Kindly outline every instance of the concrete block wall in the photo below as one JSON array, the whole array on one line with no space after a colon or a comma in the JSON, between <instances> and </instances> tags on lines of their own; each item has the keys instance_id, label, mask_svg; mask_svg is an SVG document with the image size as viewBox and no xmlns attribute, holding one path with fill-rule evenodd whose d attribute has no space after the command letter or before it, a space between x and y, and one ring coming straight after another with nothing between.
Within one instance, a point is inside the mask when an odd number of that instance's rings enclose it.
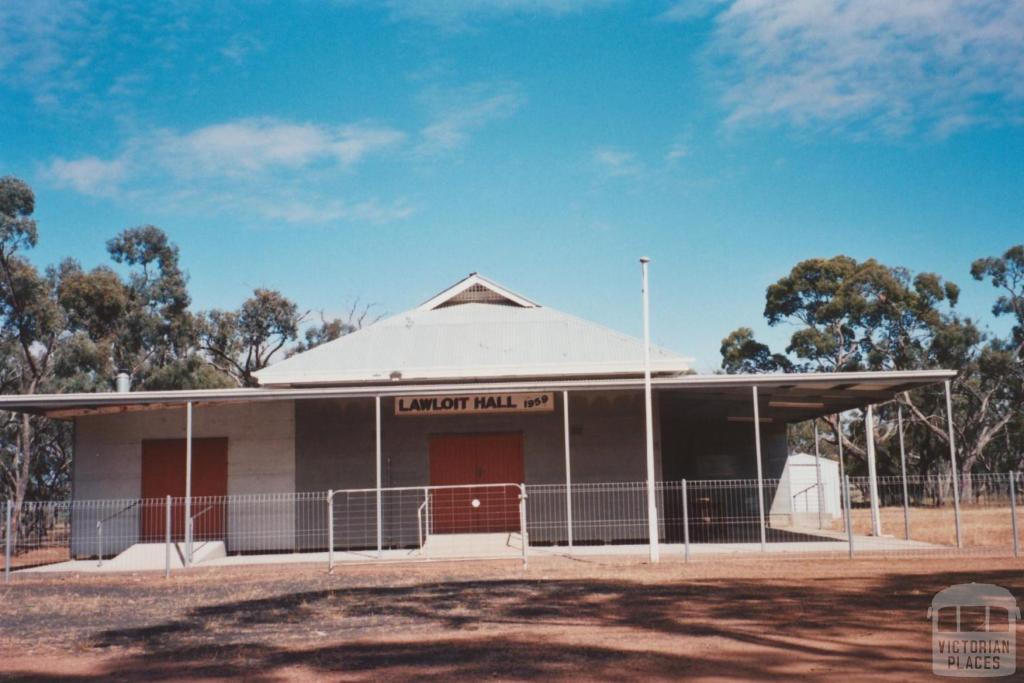
<instances>
[{"instance_id":1,"label":"concrete block wall","mask_svg":"<svg viewBox=\"0 0 1024 683\"><path fill-rule=\"evenodd\" d=\"M562 394L558 392L552 413L444 416L395 416L393 399L381 400L382 484L385 488L429 486L429 443L431 435L514 432L523 434L524 473L527 484L565 484L565 467ZM375 416L373 399L324 399L296 403L296 490L312 491L375 487ZM643 399L640 392L584 392L569 394L573 483L638 482L645 478ZM335 504L335 537L338 547L368 547L376 543L376 498L365 494L347 494ZM416 510L424 497L418 492L394 492L383 503L385 545L407 545L417 538ZM535 541L556 541L564 537L565 508L564 504L527 506L529 527L539 529ZM597 525L586 524L581 517L577 538L583 542L591 534L598 541L608 534ZM300 536L308 547L326 546L325 534L306 529ZM656 440L656 476L660 477L660 440Z\"/></svg>"},{"instance_id":2,"label":"concrete block wall","mask_svg":"<svg viewBox=\"0 0 1024 683\"><path fill-rule=\"evenodd\" d=\"M290 401L198 406L193 409L193 437L228 437L228 495L292 493L295 485L295 433L294 404ZM185 409L176 408L118 414L87 416L76 418L73 492L75 500L138 498L141 494L141 453L143 440L185 438ZM294 510L289 506L270 516L251 513L258 505L229 505L228 514L229 549L233 551L266 548L269 540L271 545L291 545L295 530ZM72 552L77 555L94 553L95 521L80 515L72 524ZM130 546L131 532L126 527L119 535ZM123 524L137 523L130 513L125 513ZM120 516L112 524L122 523Z\"/></svg>"}]
</instances>

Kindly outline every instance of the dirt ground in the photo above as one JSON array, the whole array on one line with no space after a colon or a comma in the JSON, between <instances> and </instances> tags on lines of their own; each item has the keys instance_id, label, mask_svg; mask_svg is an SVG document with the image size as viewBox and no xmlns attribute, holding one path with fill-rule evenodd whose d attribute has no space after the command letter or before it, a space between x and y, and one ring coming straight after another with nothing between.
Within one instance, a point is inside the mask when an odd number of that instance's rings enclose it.
<instances>
[{"instance_id":1,"label":"dirt ground","mask_svg":"<svg viewBox=\"0 0 1024 683\"><path fill-rule=\"evenodd\" d=\"M961 521L962 539L965 547L1010 549L1013 545L1012 518L1010 507L979 507L964 505L961 509ZM954 509L950 506L938 508L912 507L909 512L911 539L930 543L953 546L956 542ZM879 512L883 533L898 538L905 538L904 512L902 507L882 507ZM869 508L857 508L851 511L854 534L865 535L871 532L871 513ZM1018 510L1018 532L1021 536L1021 544L1024 548L1024 510ZM833 521L832 530L843 531L843 519Z\"/></svg>"},{"instance_id":2,"label":"dirt ground","mask_svg":"<svg viewBox=\"0 0 1024 683\"><path fill-rule=\"evenodd\" d=\"M255 680L507 679L877 680L904 681L930 677L930 625L925 615L932 595L950 584L972 581L996 583L1024 595L1024 563L1008 559L844 560L762 558L647 564L633 560L549 558L532 562L528 569L509 561L341 567L328 576L321 565L238 567L179 572L167 581L157 574L21 576L1 590L0 679L19 681L197 680L239 677Z\"/></svg>"}]
</instances>

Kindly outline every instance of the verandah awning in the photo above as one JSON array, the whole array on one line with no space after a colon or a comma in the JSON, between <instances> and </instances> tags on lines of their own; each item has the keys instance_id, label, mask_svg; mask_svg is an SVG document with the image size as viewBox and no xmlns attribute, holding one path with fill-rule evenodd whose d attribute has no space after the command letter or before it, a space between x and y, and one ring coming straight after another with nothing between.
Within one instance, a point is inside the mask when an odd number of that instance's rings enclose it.
<instances>
[{"instance_id":1,"label":"verandah awning","mask_svg":"<svg viewBox=\"0 0 1024 683\"><path fill-rule=\"evenodd\" d=\"M758 386L761 419L795 422L890 400L900 393L949 380L957 375L953 370L741 375L693 375L653 378L652 384L657 393L668 400L685 402L688 414L698 418L748 418L752 416L751 387ZM398 383L292 388L255 388L62 394L12 395L0 396L0 410L39 414L61 419L84 415L112 413L180 407L186 404L216 404L333 398L359 398L543 391L640 391L644 382L638 378L529 381L422 384Z\"/></svg>"}]
</instances>

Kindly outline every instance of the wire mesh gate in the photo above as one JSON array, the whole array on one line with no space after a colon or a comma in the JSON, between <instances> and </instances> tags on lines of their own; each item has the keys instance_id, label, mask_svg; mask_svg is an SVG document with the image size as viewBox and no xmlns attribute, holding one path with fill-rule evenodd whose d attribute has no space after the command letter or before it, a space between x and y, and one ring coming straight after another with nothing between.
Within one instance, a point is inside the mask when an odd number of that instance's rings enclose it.
<instances>
[{"instance_id":1,"label":"wire mesh gate","mask_svg":"<svg viewBox=\"0 0 1024 683\"><path fill-rule=\"evenodd\" d=\"M426 559L455 559L463 557L508 557L518 555L526 563L529 543L526 523L527 497L524 484L489 484L351 489L327 492L327 529L326 547L329 553L329 567L334 568L336 551L367 555L368 551L380 558L405 555Z\"/></svg>"},{"instance_id":2,"label":"wire mesh gate","mask_svg":"<svg viewBox=\"0 0 1024 683\"><path fill-rule=\"evenodd\" d=\"M534 485L504 484L351 489L321 492L195 497L187 507L184 498L25 502L16 509L8 501L0 501L7 518L0 525L4 571L75 561L119 569L129 549L163 560L152 569L187 566L196 557L205 562L229 555L306 554L305 561L402 559L527 558L530 547L550 553L584 546L644 546L649 542L645 482ZM762 550L792 550L853 553L930 554L974 553L1020 555L1022 518L1017 498L1023 484L1020 473L949 476L878 477L874 487L866 476L791 490L786 479L660 481L655 488L659 541L680 554Z\"/></svg>"}]
</instances>

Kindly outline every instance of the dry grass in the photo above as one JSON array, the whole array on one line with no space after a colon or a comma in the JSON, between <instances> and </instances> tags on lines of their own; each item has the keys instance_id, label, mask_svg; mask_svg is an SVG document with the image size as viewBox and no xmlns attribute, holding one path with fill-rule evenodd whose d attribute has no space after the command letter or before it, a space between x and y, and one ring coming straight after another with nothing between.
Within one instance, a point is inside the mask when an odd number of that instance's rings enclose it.
<instances>
[{"instance_id":1,"label":"dry grass","mask_svg":"<svg viewBox=\"0 0 1024 683\"><path fill-rule=\"evenodd\" d=\"M344 567L328 576L320 566L275 566L196 569L163 580L159 575L18 576L11 586L0 590L4 612L0 643L0 678L43 681L58 675L70 680L205 680L244 677L255 680L481 679L669 679L880 680L901 682L929 676L930 628L925 615L931 596L946 585L969 581L996 583L1021 594L1024 590L1020 561L976 557L834 561L769 557L651 565L627 559L537 559L526 571L514 562L446 563Z\"/></svg>"},{"instance_id":2,"label":"dry grass","mask_svg":"<svg viewBox=\"0 0 1024 683\"><path fill-rule=\"evenodd\" d=\"M961 527L964 546L968 548L1012 548L1013 541L1011 511L1008 506L1004 508L962 506L961 511ZM954 510L951 506L939 508L912 507L909 512L910 522L910 536L912 540L942 545L955 546L956 539ZM880 511L882 534L904 538L904 511L902 507L882 507ZM869 508L856 508L851 511L854 533L866 535L871 533L871 514ZM1024 531L1024 511L1018 510L1018 528ZM843 520L834 521L833 530L843 531Z\"/></svg>"}]
</instances>

